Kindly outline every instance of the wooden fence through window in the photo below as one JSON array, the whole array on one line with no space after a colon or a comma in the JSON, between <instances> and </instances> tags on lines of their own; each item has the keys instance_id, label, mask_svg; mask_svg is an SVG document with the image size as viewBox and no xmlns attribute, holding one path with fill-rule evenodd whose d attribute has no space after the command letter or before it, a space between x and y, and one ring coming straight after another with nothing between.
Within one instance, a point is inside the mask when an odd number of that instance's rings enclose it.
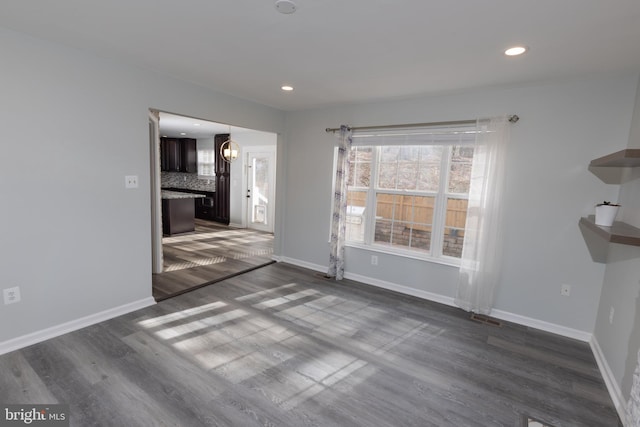
<instances>
[{"instance_id":1,"label":"wooden fence through window","mask_svg":"<svg viewBox=\"0 0 640 427\"><path fill-rule=\"evenodd\" d=\"M430 231L433 220L433 214L435 197L408 195L386 194L378 194L377 199L377 203L376 216L386 220L393 220L399 222L403 222L414 223L413 228L419 230L426 230ZM456 233L462 233L465 226L468 201L465 199L458 199L450 198L447 202L447 209L446 214L445 227L457 230ZM366 203L366 191L349 191L347 205L352 206L365 207ZM447 229L447 234L451 233Z\"/></svg>"}]
</instances>

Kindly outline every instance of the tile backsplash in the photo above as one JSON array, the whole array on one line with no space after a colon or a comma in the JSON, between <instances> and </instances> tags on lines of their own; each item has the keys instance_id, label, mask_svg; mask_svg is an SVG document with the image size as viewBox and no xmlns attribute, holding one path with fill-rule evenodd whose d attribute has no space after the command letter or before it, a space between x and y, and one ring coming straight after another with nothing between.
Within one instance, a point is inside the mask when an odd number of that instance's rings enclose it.
<instances>
[{"instance_id":1,"label":"tile backsplash","mask_svg":"<svg viewBox=\"0 0 640 427\"><path fill-rule=\"evenodd\" d=\"M209 179L199 179L197 174L191 173L169 172L161 172L161 188L181 188L202 191L215 192L215 180L213 177Z\"/></svg>"}]
</instances>

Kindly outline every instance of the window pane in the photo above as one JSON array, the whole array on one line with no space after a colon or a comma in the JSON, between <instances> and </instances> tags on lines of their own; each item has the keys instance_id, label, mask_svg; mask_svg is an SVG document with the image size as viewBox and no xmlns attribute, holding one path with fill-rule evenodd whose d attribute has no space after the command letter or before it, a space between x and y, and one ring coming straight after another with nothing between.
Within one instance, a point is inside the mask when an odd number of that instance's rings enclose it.
<instances>
[{"instance_id":1,"label":"window pane","mask_svg":"<svg viewBox=\"0 0 640 427\"><path fill-rule=\"evenodd\" d=\"M443 146L382 146L380 150L380 158L378 174L378 189L395 189L429 191L436 192L439 186L441 158L443 150Z\"/></svg>"},{"instance_id":2,"label":"window pane","mask_svg":"<svg viewBox=\"0 0 640 427\"><path fill-rule=\"evenodd\" d=\"M469 187L473 157L473 146L454 146L452 149L452 154L449 178L449 186L448 191L451 193L458 193L467 194L469 191Z\"/></svg>"},{"instance_id":3,"label":"window pane","mask_svg":"<svg viewBox=\"0 0 640 427\"><path fill-rule=\"evenodd\" d=\"M459 258L461 257L465 227L468 201L464 199L449 198L447 201L447 206L443 245L443 255Z\"/></svg>"},{"instance_id":4,"label":"window pane","mask_svg":"<svg viewBox=\"0 0 640 427\"><path fill-rule=\"evenodd\" d=\"M198 151L197 155L198 163L198 169L197 174L200 176L215 176L215 154L213 149L202 149Z\"/></svg>"},{"instance_id":5,"label":"window pane","mask_svg":"<svg viewBox=\"0 0 640 427\"><path fill-rule=\"evenodd\" d=\"M349 157L350 164L348 186L365 188L370 185L371 167L372 151L372 147L353 147L350 152Z\"/></svg>"},{"instance_id":6,"label":"window pane","mask_svg":"<svg viewBox=\"0 0 640 427\"><path fill-rule=\"evenodd\" d=\"M409 190L415 190L420 167L419 163L420 147L418 146L402 146L398 154L398 178L396 184L398 188Z\"/></svg>"},{"instance_id":7,"label":"window pane","mask_svg":"<svg viewBox=\"0 0 640 427\"><path fill-rule=\"evenodd\" d=\"M420 168L417 183L417 189L423 191L437 192L438 190L440 179L440 168L443 150L443 146L424 146L420 148Z\"/></svg>"},{"instance_id":8,"label":"window pane","mask_svg":"<svg viewBox=\"0 0 640 427\"><path fill-rule=\"evenodd\" d=\"M431 226L433 219L433 211L435 199L431 197L399 195L378 193L376 197L376 217L374 243L399 246L427 251L430 249L431 233Z\"/></svg>"},{"instance_id":9,"label":"window pane","mask_svg":"<svg viewBox=\"0 0 640 427\"><path fill-rule=\"evenodd\" d=\"M367 195L367 191L354 191L348 190L347 197L347 207L346 230L346 240L351 241L364 242L364 217Z\"/></svg>"},{"instance_id":10,"label":"window pane","mask_svg":"<svg viewBox=\"0 0 640 427\"><path fill-rule=\"evenodd\" d=\"M398 162L398 158L401 147L385 146L380 148L380 157L378 171L378 187L384 189L396 189L397 184Z\"/></svg>"}]
</instances>

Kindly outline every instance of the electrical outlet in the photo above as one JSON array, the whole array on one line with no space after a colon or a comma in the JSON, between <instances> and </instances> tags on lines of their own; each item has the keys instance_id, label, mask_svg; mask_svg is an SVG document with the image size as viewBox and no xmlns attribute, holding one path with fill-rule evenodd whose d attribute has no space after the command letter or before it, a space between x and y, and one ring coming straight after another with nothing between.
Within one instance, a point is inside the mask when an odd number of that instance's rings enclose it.
<instances>
[{"instance_id":1,"label":"electrical outlet","mask_svg":"<svg viewBox=\"0 0 640 427\"><path fill-rule=\"evenodd\" d=\"M371 265L378 265L378 256L374 255L372 255L371 258Z\"/></svg>"},{"instance_id":2,"label":"electrical outlet","mask_svg":"<svg viewBox=\"0 0 640 427\"><path fill-rule=\"evenodd\" d=\"M570 296L571 290L571 286L567 284L563 284L561 287L561 295L564 296Z\"/></svg>"},{"instance_id":3,"label":"electrical outlet","mask_svg":"<svg viewBox=\"0 0 640 427\"><path fill-rule=\"evenodd\" d=\"M613 306L610 307L609 319L609 323L612 324L613 324L614 318L615 310Z\"/></svg>"},{"instance_id":4,"label":"electrical outlet","mask_svg":"<svg viewBox=\"0 0 640 427\"><path fill-rule=\"evenodd\" d=\"M4 303L6 305L20 302L21 300L20 290L19 287L14 287L10 288L3 289Z\"/></svg>"},{"instance_id":5,"label":"electrical outlet","mask_svg":"<svg viewBox=\"0 0 640 427\"><path fill-rule=\"evenodd\" d=\"M124 177L124 188L138 188L138 175L128 175Z\"/></svg>"}]
</instances>

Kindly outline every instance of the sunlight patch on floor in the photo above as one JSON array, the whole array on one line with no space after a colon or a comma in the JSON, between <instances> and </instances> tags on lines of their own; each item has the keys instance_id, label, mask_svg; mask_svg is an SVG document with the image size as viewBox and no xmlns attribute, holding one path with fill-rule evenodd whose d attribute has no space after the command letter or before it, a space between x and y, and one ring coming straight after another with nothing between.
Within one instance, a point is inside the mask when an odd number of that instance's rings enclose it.
<instances>
[{"instance_id":1,"label":"sunlight patch on floor","mask_svg":"<svg viewBox=\"0 0 640 427\"><path fill-rule=\"evenodd\" d=\"M199 314L214 310L228 305L220 300L215 302L183 310L165 315L163 315L149 319L142 320L137 324L147 329L156 327L161 325L190 317Z\"/></svg>"},{"instance_id":2,"label":"sunlight patch on floor","mask_svg":"<svg viewBox=\"0 0 640 427\"><path fill-rule=\"evenodd\" d=\"M271 293L282 291L280 290L287 289L293 287L298 286L298 284L294 282L295 283L290 283L272 288L260 291L247 294L240 297L234 298L238 301L244 301L252 299L262 299L266 295L273 294Z\"/></svg>"},{"instance_id":3,"label":"sunlight patch on floor","mask_svg":"<svg viewBox=\"0 0 640 427\"><path fill-rule=\"evenodd\" d=\"M307 289L305 290L296 292L279 297L266 300L259 302L261 303L253 304L252 306L259 309L271 308L280 305L289 303L305 297L312 296L319 294L319 292L313 289Z\"/></svg>"},{"instance_id":4,"label":"sunlight patch on floor","mask_svg":"<svg viewBox=\"0 0 640 427\"><path fill-rule=\"evenodd\" d=\"M177 271L201 266L212 265L228 261L226 257L213 257L211 258L202 258L197 260L187 261L180 263L174 263L164 268L163 272Z\"/></svg>"},{"instance_id":5,"label":"sunlight patch on floor","mask_svg":"<svg viewBox=\"0 0 640 427\"><path fill-rule=\"evenodd\" d=\"M242 231L228 230L208 232L199 232L177 235L178 236L163 237L162 240L163 244L170 244L184 242L197 241L211 239L228 239L237 236L245 236L247 232L251 233L251 231L242 228ZM274 237L271 235L266 235L265 240L269 240ZM255 235L260 235L263 233L256 232Z\"/></svg>"},{"instance_id":6,"label":"sunlight patch on floor","mask_svg":"<svg viewBox=\"0 0 640 427\"><path fill-rule=\"evenodd\" d=\"M236 309L231 311L205 318L163 329L154 332L155 335L162 339L167 340L172 339L207 328L217 326L223 323L231 321L248 315L249 313L241 309Z\"/></svg>"}]
</instances>

